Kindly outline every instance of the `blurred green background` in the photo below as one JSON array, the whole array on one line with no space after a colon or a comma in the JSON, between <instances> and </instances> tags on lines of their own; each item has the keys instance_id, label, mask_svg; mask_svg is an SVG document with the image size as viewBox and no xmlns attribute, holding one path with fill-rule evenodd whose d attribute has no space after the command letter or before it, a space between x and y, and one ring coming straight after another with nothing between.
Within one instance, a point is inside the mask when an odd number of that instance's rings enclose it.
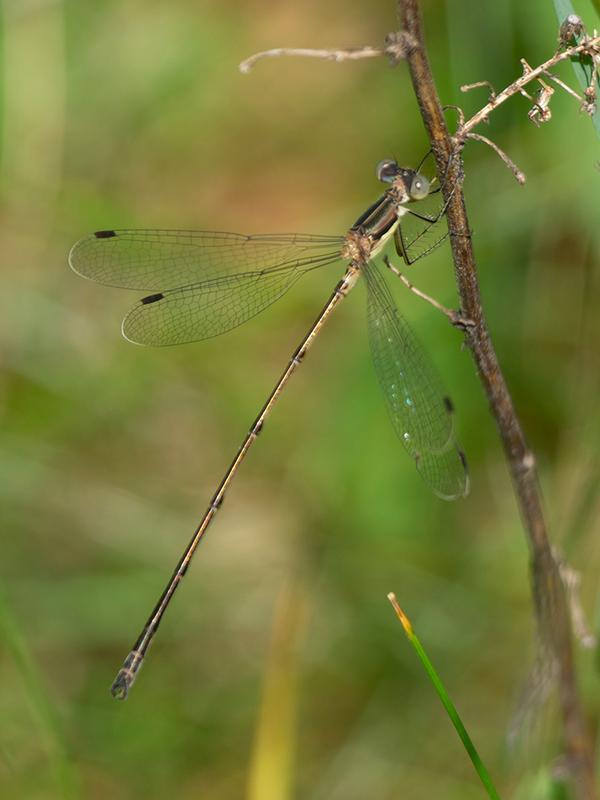
<instances>
[{"instance_id":1,"label":"blurred green background","mask_svg":"<svg viewBox=\"0 0 600 800\"><path fill-rule=\"evenodd\" d=\"M239 60L269 46L376 46L396 26L393 3L143 0L4 0L2 6L0 388L0 494L3 538L0 597L0 796L8 798L198 798L249 800L482 797L476 777L385 597L394 590L438 667L503 796L547 796L541 752L553 752L555 725L551 709L507 750L506 738L534 652L527 549L493 421L460 334L399 284L391 288L441 373L457 407L460 436L471 464L472 494L451 505L432 497L393 434L370 360L362 286L333 318L282 399L246 462L168 614L128 703L113 702L107 690L258 408L339 276L327 270L309 277L262 316L219 340L158 351L131 346L119 337L119 320L139 295L87 284L68 270L70 244L89 231L112 227L208 228L246 232L343 232L380 192L373 166L387 156L415 165L428 147L405 68L378 59L345 64L293 59L261 62L247 77L237 71ZM598 149L595 131L572 98L556 93L551 123L538 130L527 120L528 102L519 96L495 113L486 129L529 176L521 188L490 149L475 143L466 150L466 189L485 306L499 355L539 468L552 536L582 575L582 608L594 621L599 560L599 390ZM558 24L547 1L489 3L423 2L430 56L442 99L473 112L485 102L485 91L460 96L459 85L487 78L499 89L519 75L521 56L535 66L553 53ZM448 305L457 305L451 263L445 246L413 268L411 279ZM592 726L600 709L593 654L578 649L582 690ZM587 2L576 7L591 28L598 22ZM575 86L571 66L564 64L559 74Z\"/></svg>"}]
</instances>

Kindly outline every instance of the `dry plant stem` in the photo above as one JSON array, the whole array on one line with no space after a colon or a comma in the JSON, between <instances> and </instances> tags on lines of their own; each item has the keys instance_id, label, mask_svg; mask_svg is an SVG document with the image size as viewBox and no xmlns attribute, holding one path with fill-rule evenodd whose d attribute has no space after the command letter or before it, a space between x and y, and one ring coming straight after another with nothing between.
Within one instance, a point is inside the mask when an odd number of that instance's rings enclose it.
<instances>
[{"instance_id":1,"label":"dry plant stem","mask_svg":"<svg viewBox=\"0 0 600 800\"><path fill-rule=\"evenodd\" d=\"M455 138L460 141L476 126L487 119L492 111L511 97L520 92L528 84L546 74L556 64L584 52L592 53L600 47L600 37L596 36L578 45L567 48L557 53L545 62L534 69L526 70L523 75L499 93L492 96L487 104L460 127L457 132ZM479 84L473 84L468 87L460 87L464 91ZM480 86L486 82L480 82Z\"/></svg>"},{"instance_id":2,"label":"dry plant stem","mask_svg":"<svg viewBox=\"0 0 600 800\"><path fill-rule=\"evenodd\" d=\"M242 73L247 73L252 69L256 62L264 58L286 56L293 56L317 58L339 62L343 61L377 57L388 54L398 58L398 54L387 49L380 49L366 46L362 48L335 49L285 48L275 48L253 54L239 64L239 68Z\"/></svg>"},{"instance_id":3,"label":"dry plant stem","mask_svg":"<svg viewBox=\"0 0 600 800\"><path fill-rule=\"evenodd\" d=\"M549 543L533 455L528 448L492 343L483 312L468 219L461 185L460 158L454 157L450 162L443 192L448 205L447 216L462 314L475 323L466 329L466 337L501 437L530 548L534 599L540 633L551 648L558 665L560 702L563 722L564 746L578 800L596 800L591 743L585 726L576 685L569 613L561 577ZM406 57L414 89L437 163L438 174L444 174L455 145L449 135L426 55L417 0L399 0L400 19L410 45ZM497 105L519 91L525 83L563 58L568 58L567 52L556 56L500 94L461 128L463 136L486 117Z\"/></svg>"}]
</instances>

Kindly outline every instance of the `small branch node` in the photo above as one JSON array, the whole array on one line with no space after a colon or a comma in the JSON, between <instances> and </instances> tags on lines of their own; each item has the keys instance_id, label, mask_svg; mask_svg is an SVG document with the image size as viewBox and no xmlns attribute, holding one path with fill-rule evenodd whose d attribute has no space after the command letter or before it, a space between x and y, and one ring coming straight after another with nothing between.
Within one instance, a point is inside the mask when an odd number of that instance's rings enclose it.
<instances>
[{"instance_id":1,"label":"small branch node","mask_svg":"<svg viewBox=\"0 0 600 800\"><path fill-rule=\"evenodd\" d=\"M536 466L536 461L533 452L528 450L523 456L521 460L520 467L522 472L525 473L535 470Z\"/></svg>"},{"instance_id":2,"label":"small branch node","mask_svg":"<svg viewBox=\"0 0 600 800\"><path fill-rule=\"evenodd\" d=\"M464 316L461 310L451 310L451 315L450 320L452 325L466 334L471 335L477 326L476 321L468 317Z\"/></svg>"},{"instance_id":3,"label":"small branch node","mask_svg":"<svg viewBox=\"0 0 600 800\"><path fill-rule=\"evenodd\" d=\"M418 40L409 32L405 30L388 33L385 38L384 42L386 50L391 58L397 51L398 55L398 60L407 58L412 53L416 51L420 46Z\"/></svg>"},{"instance_id":4,"label":"small branch node","mask_svg":"<svg viewBox=\"0 0 600 800\"><path fill-rule=\"evenodd\" d=\"M592 76L590 85L584 90L584 97L581 103L581 110L590 116L594 115L596 111L597 101L596 81L594 76Z\"/></svg>"},{"instance_id":5,"label":"small branch node","mask_svg":"<svg viewBox=\"0 0 600 800\"><path fill-rule=\"evenodd\" d=\"M522 75L525 77L530 74L533 70L526 60L522 58L521 57L520 62L522 66Z\"/></svg>"},{"instance_id":6,"label":"small branch node","mask_svg":"<svg viewBox=\"0 0 600 800\"><path fill-rule=\"evenodd\" d=\"M465 144L466 136L462 136L460 132L461 132L464 126L460 126L457 130L457 132L454 136L450 136L451 150L452 157L456 156L460 156ZM464 178L464 171L463 176Z\"/></svg>"},{"instance_id":7,"label":"small branch node","mask_svg":"<svg viewBox=\"0 0 600 800\"><path fill-rule=\"evenodd\" d=\"M461 238L472 239L472 231L464 232L460 231L456 231L452 229L449 229L449 236L453 238Z\"/></svg>"},{"instance_id":8,"label":"small branch node","mask_svg":"<svg viewBox=\"0 0 600 800\"><path fill-rule=\"evenodd\" d=\"M384 49L390 60L392 65L396 65L399 61L403 60L407 57L408 53L413 51L417 45L414 39L408 32L402 31L398 32L391 32L387 34L384 40Z\"/></svg>"}]
</instances>

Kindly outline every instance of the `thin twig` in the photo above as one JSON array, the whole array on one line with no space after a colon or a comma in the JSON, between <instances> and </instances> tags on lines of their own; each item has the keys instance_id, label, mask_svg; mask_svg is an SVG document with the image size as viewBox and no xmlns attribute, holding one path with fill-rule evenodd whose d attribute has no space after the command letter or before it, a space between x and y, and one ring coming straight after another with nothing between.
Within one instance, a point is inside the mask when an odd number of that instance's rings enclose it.
<instances>
[{"instance_id":1,"label":"thin twig","mask_svg":"<svg viewBox=\"0 0 600 800\"><path fill-rule=\"evenodd\" d=\"M496 97L496 92L493 86L490 82L486 80L482 80L474 83L462 85L460 87L460 92L466 93L475 89L480 88L488 88L488 96L491 103Z\"/></svg>"},{"instance_id":2,"label":"thin twig","mask_svg":"<svg viewBox=\"0 0 600 800\"><path fill-rule=\"evenodd\" d=\"M584 102L584 98L570 87L570 86L554 75L548 71L544 71L544 75L555 83L561 88L580 102Z\"/></svg>"},{"instance_id":3,"label":"thin twig","mask_svg":"<svg viewBox=\"0 0 600 800\"><path fill-rule=\"evenodd\" d=\"M468 139L482 142L492 148L511 171L516 179L522 186L526 181L526 176L501 148L488 138L479 134L470 133L466 135Z\"/></svg>"},{"instance_id":4,"label":"thin twig","mask_svg":"<svg viewBox=\"0 0 600 800\"><path fill-rule=\"evenodd\" d=\"M465 120L464 112L462 108L456 105L452 104L447 104L443 106L443 111L449 110L453 110L457 115L459 127L463 125Z\"/></svg>"},{"instance_id":5,"label":"thin twig","mask_svg":"<svg viewBox=\"0 0 600 800\"><path fill-rule=\"evenodd\" d=\"M564 588L549 542L535 467L535 459L528 447L489 334L482 306L476 266L462 187L459 182L460 158L452 155L476 125L483 121L495 108L559 61L589 50L590 42L565 50L515 82L497 96L460 128L456 139L450 139L425 50L418 0L399 0L399 11L402 25L414 44L407 52L407 62L415 92L436 161L438 174L448 174L443 186L444 194L448 201L447 216L456 277L463 314L475 323L466 332L466 337L503 444L530 549L534 600L540 634L548 643L558 663L560 701L564 730L564 742L576 794L579 800L597 800L591 744L586 728L576 685L570 619ZM595 47L600 39L592 40Z\"/></svg>"},{"instance_id":6,"label":"thin twig","mask_svg":"<svg viewBox=\"0 0 600 800\"><path fill-rule=\"evenodd\" d=\"M282 48L276 48L256 53L245 59L239 64L239 68L242 73L247 73L253 68L257 61L270 57L290 56L316 58L340 62L348 60L355 60L378 57L392 54L389 48L382 49L366 46L361 48L339 49ZM397 56L397 51L393 53Z\"/></svg>"}]
</instances>

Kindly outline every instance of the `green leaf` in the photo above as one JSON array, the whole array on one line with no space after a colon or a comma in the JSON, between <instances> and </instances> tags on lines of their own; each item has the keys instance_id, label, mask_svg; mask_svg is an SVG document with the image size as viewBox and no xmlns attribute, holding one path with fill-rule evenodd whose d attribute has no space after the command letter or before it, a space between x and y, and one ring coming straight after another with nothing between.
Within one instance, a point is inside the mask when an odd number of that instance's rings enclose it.
<instances>
[{"instance_id":1,"label":"green leaf","mask_svg":"<svg viewBox=\"0 0 600 800\"><path fill-rule=\"evenodd\" d=\"M575 58L571 60L578 81L583 91L589 86L594 66L590 58L586 58L585 66L580 58ZM559 25L570 15L577 15L570 0L553 0L554 5ZM599 137L600 137L600 106L597 102L595 111L592 117L592 121Z\"/></svg>"}]
</instances>

